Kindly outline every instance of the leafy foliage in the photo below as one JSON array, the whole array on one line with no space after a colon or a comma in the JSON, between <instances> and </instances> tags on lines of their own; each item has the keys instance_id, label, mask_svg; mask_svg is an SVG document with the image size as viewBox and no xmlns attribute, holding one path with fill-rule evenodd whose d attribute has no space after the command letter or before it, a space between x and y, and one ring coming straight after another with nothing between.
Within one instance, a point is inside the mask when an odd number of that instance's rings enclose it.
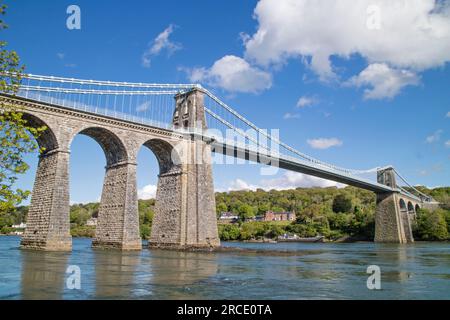
<instances>
[{"instance_id":1,"label":"leafy foliage","mask_svg":"<svg viewBox=\"0 0 450 320\"><path fill-rule=\"evenodd\" d=\"M351 199L347 197L344 194L340 194L335 197L333 201L332 208L333 212L338 213L343 213L350 212L352 208L352 203Z\"/></svg>"},{"instance_id":2,"label":"leafy foliage","mask_svg":"<svg viewBox=\"0 0 450 320\"><path fill-rule=\"evenodd\" d=\"M450 219L449 217L450 213L448 210L440 209L431 211L424 209L420 209L417 214L417 218L416 225L414 228L414 233L416 237L422 240L432 241L436 240L440 241L449 239L449 234L450 226L448 223Z\"/></svg>"},{"instance_id":3,"label":"leafy foliage","mask_svg":"<svg viewBox=\"0 0 450 320\"><path fill-rule=\"evenodd\" d=\"M24 154L40 149L35 139L47 128L43 127L36 128L29 125L18 107L2 100L0 103L0 216L11 210L29 196L29 191L22 190L14 187L18 175L25 173L29 168L28 164L24 161ZM6 42L0 40L0 93L15 94L18 90L21 81L24 68L20 63L19 57L15 51L10 51L6 49ZM6 6L0 3L0 17L5 14ZM7 27L3 20L0 20L0 30Z\"/></svg>"}]
</instances>

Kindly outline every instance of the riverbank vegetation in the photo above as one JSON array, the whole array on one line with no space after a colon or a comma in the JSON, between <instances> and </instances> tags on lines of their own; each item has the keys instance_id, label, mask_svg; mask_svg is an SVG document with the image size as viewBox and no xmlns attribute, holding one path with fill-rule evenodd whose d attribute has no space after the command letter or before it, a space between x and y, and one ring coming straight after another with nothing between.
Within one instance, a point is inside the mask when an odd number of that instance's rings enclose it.
<instances>
[{"instance_id":1,"label":"riverbank vegetation","mask_svg":"<svg viewBox=\"0 0 450 320\"><path fill-rule=\"evenodd\" d=\"M225 224L219 223L219 235L222 240L249 240L269 238L273 239L285 233L298 235L300 237L313 237L317 235L322 235L329 240L362 240L373 241L375 226L374 218L375 210L375 195L371 192L351 187L344 188L301 188L279 191L275 190L237 191L222 193L216 193L216 202L218 218L222 212L232 212L241 218L234 224ZM450 187L430 189L421 187L421 191L432 196L441 203L441 208L432 212L425 209L419 209L413 226L415 240L434 241L442 241L450 239ZM71 205L70 214L71 232L74 237L92 237L95 233L95 226L90 225L89 221L98 216L99 204L95 203ZM155 200L149 200L139 200L139 212L140 230L142 238L149 239L154 212ZM11 231L10 226L26 221L27 207L20 207L9 213L0 216L0 232L7 233ZM276 212L290 211L296 213L296 220L292 222L286 221L275 221L271 222L257 221L251 221L255 216L263 214L270 210Z\"/></svg>"}]
</instances>

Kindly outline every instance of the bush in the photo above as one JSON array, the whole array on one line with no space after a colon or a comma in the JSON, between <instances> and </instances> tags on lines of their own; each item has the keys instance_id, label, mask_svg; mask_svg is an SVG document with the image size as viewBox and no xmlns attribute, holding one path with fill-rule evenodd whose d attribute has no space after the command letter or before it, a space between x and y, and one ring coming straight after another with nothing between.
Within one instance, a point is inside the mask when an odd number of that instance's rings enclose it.
<instances>
[{"instance_id":1,"label":"bush","mask_svg":"<svg viewBox=\"0 0 450 320\"><path fill-rule=\"evenodd\" d=\"M351 211L353 207L352 203L352 199L351 199L346 196L342 194L338 194L334 199L333 201L332 208L333 212L338 213L346 213Z\"/></svg>"},{"instance_id":2,"label":"bush","mask_svg":"<svg viewBox=\"0 0 450 320\"><path fill-rule=\"evenodd\" d=\"M264 236L265 232L264 222L248 222L242 224L240 234L240 239L243 240L249 240L262 237Z\"/></svg>"},{"instance_id":3,"label":"bush","mask_svg":"<svg viewBox=\"0 0 450 320\"><path fill-rule=\"evenodd\" d=\"M145 224L141 224L140 227L140 234L141 238L146 240L150 238L151 232L151 225Z\"/></svg>"},{"instance_id":4,"label":"bush","mask_svg":"<svg viewBox=\"0 0 450 320\"><path fill-rule=\"evenodd\" d=\"M417 240L438 241L447 240L449 237L448 226L445 217L445 210L439 209L434 211L430 211L425 209L420 209L417 213L417 220L414 229L415 236Z\"/></svg>"},{"instance_id":5,"label":"bush","mask_svg":"<svg viewBox=\"0 0 450 320\"><path fill-rule=\"evenodd\" d=\"M315 226L304 224L291 224L286 228L289 233L292 233L296 234L300 237L312 237L316 236L319 232L313 227Z\"/></svg>"},{"instance_id":6,"label":"bush","mask_svg":"<svg viewBox=\"0 0 450 320\"><path fill-rule=\"evenodd\" d=\"M14 231L16 230L12 228L7 226L3 226L2 228L1 226L0 233L3 234L9 234L13 232Z\"/></svg>"},{"instance_id":7,"label":"bush","mask_svg":"<svg viewBox=\"0 0 450 320\"><path fill-rule=\"evenodd\" d=\"M238 240L240 236L240 230L239 226L230 224L226 224L228 225L219 225L219 236L221 240L225 241Z\"/></svg>"},{"instance_id":8,"label":"bush","mask_svg":"<svg viewBox=\"0 0 450 320\"><path fill-rule=\"evenodd\" d=\"M72 228L71 229L71 235L74 237L80 237L93 238L95 235L95 229L97 229L93 226L89 226L83 225L85 226L76 226Z\"/></svg>"}]
</instances>

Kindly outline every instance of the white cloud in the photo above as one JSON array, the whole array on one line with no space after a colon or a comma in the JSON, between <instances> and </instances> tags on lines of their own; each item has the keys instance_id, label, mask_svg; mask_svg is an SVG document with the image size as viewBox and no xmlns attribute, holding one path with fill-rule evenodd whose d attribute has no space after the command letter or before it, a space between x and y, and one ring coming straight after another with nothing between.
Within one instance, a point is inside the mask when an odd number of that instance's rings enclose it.
<instances>
[{"instance_id":1,"label":"white cloud","mask_svg":"<svg viewBox=\"0 0 450 320\"><path fill-rule=\"evenodd\" d=\"M426 142L429 143L433 143L439 141L442 133L444 131L440 130L438 130L431 135L426 138Z\"/></svg>"},{"instance_id":2,"label":"white cloud","mask_svg":"<svg viewBox=\"0 0 450 320\"><path fill-rule=\"evenodd\" d=\"M167 51L168 55L172 54L176 51L181 49L183 47L178 43L172 42L168 37L173 33L175 25L171 24L154 39L147 49L143 54L141 59L142 65L147 68L151 66L151 57L160 54L163 50Z\"/></svg>"},{"instance_id":3,"label":"white cloud","mask_svg":"<svg viewBox=\"0 0 450 320\"><path fill-rule=\"evenodd\" d=\"M450 140L448 140L445 142L445 146L448 148L450 148Z\"/></svg>"},{"instance_id":4,"label":"white cloud","mask_svg":"<svg viewBox=\"0 0 450 320\"><path fill-rule=\"evenodd\" d=\"M264 66L285 64L289 58L300 58L323 80L327 80L339 78L330 59L332 56L347 59L357 53L366 60L367 64L385 64L397 72L408 70L413 74L431 68L442 66L450 60L450 3L442 1L422 0L395 1L391 0L362 0L356 1L336 0L259 0L253 15L259 24L256 33L250 36L241 36L245 41L245 58ZM369 23L378 18L379 28L374 28ZM368 11L375 5L379 14L375 16L373 11ZM382 95L376 91L367 95ZM390 94L399 93L394 90Z\"/></svg>"},{"instance_id":5,"label":"white cloud","mask_svg":"<svg viewBox=\"0 0 450 320\"><path fill-rule=\"evenodd\" d=\"M150 101L146 101L148 102L141 103L141 104L137 106L136 111L139 112L143 112L149 109L151 105Z\"/></svg>"},{"instance_id":6,"label":"white cloud","mask_svg":"<svg viewBox=\"0 0 450 320\"><path fill-rule=\"evenodd\" d=\"M447 111L446 117L449 118L450 118L450 110L448 113Z\"/></svg>"},{"instance_id":7,"label":"white cloud","mask_svg":"<svg viewBox=\"0 0 450 320\"><path fill-rule=\"evenodd\" d=\"M58 53L56 54L59 59L62 60L65 58L65 54L63 53Z\"/></svg>"},{"instance_id":8,"label":"white cloud","mask_svg":"<svg viewBox=\"0 0 450 320\"><path fill-rule=\"evenodd\" d=\"M287 112L289 113L285 113L283 117L283 119L287 120L290 119L296 119L300 118L300 115L296 113L291 113Z\"/></svg>"},{"instance_id":9,"label":"white cloud","mask_svg":"<svg viewBox=\"0 0 450 320\"><path fill-rule=\"evenodd\" d=\"M138 199L147 200L147 199L151 199L156 197L157 186L155 185L147 185L140 189L138 191Z\"/></svg>"},{"instance_id":10,"label":"white cloud","mask_svg":"<svg viewBox=\"0 0 450 320\"><path fill-rule=\"evenodd\" d=\"M312 148L317 149L327 149L331 147L338 146L342 146L343 142L340 140L336 138L319 138L315 139L308 139L307 142Z\"/></svg>"},{"instance_id":11,"label":"white cloud","mask_svg":"<svg viewBox=\"0 0 450 320\"><path fill-rule=\"evenodd\" d=\"M228 191L237 190L255 190L258 188L265 190L282 190L291 189L299 187L345 187L345 184L343 184L328 180L300 173L288 171L278 178L261 180L259 184L250 184L245 181L241 179L237 179L231 182L229 188L228 186Z\"/></svg>"},{"instance_id":12,"label":"white cloud","mask_svg":"<svg viewBox=\"0 0 450 320\"><path fill-rule=\"evenodd\" d=\"M216 61L211 68L195 68L191 70L187 70L189 75L190 81L195 82L205 82L214 87L219 87L231 92L245 92L256 93L268 89L272 86L272 78L271 74L262 70L253 67L245 60L239 57L231 55L227 55Z\"/></svg>"},{"instance_id":13,"label":"white cloud","mask_svg":"<svg viewBox=\"0 0 450 320\"><path fill-rule=\"evenodd\" d=\"M413 72L406 70L394 69L385 64L376 63L371 64L358 75L351 78L343 84L346 86L365 87L367 86L371 87L364 90L364 99L375 99L392 98L398 94L403 87L410 85L418 85L420 77Z\"/></svg>"},{"instance_id":14,"label":"white cloud","mask_svg":"<svg viewBox=\"0 0 450 320\"><path fill-rule=\"evenodd\" d=\"M303 107L311 106L317 103L318 101L318 99L314 97L304 96L301 96L297 102L296 106L300 108L305 108Z\"/></svg>"}]
</instances>

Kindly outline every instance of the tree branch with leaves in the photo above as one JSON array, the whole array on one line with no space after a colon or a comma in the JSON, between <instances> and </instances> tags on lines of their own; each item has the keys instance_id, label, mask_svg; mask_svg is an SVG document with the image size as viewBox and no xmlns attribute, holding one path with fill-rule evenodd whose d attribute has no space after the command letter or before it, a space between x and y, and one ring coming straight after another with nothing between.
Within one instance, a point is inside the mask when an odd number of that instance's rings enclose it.
<instances>
[{"instance_id":1,"label":"tree branch with leaves","mask_svg":"<svg viewBox=\"0 0 450 320\"><path fill-rule=\"evenodd\" d=\"M19 174L23 174L29 169L29 165L25 162L24 157L27 153L33 152L37 150L44 151L38 147L37 139L46 128L41 126L37 128L30 125L23 115L23 110L19 107L3 98L0 101L0 215L11 212L18 205L29 196L30 192L15 187ZM14 95L18 93L25 68L20 63L19 55L14 51L7 49L7 43L4 41L0 41L0 94ZM0 3L0 31L8 28L3 19L6 12L6 5Z\"/></svg>"}]
</instances>

